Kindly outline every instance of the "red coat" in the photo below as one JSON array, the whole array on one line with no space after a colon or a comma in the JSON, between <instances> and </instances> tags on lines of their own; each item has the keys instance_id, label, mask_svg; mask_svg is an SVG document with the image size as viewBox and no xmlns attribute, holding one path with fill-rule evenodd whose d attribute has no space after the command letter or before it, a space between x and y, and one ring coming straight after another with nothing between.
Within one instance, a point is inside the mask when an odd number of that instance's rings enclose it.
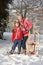
<instances>
[{"instance_id":1,"label":"red coat","mask_svg":"<svg viewBox=\"0 0 43 65\"><path fill-rule=\"evenodd\" d=\"M24 36L28 36L28 31L33 28L33 26L32 22L31 22L27 19L25 17L25 19L20 22L21 21L19 21L23 30L24 27L26 30L27 31L23 31Z\"/></svg>"},{"instance_id":2,"label":"red coat","mask_svg":"<svg viewBox=\"0 0 43 65\"><path fill-rule=\"evenodd\" d=\"M12 42L17 39L18 40L22 40L23 38L23 33L21 29L22 28L16 28L14 32L12 34Z\"/></svg>"}]
</instances>

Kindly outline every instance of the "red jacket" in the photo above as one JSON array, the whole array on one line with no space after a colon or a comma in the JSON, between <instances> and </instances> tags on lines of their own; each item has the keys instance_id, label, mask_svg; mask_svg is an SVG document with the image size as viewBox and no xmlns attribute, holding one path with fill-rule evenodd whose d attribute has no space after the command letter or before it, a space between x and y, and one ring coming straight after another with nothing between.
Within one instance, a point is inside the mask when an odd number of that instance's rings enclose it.
<instances>
[{"instance_id":1,"label":"red jacket","mask_svg":"<svg viewBox=\"0 0 43 65\"><path fill-rule=\"evenodd\" d=\"M27 30L25 31L23 31L24 36L28 36L28 31L33 28L33 26L32 22L31 22L27 19L25 17L25 19L20 22L21 21L19 21L23 30L23 28Z\"/></svg>"},{"instance_id":2,"label":"red jacket","mask_svg":"<svg viewBox=\"0 0 43 65\"><path fill-rule=\"evenodd\" d=\"M14 42L14 40L22 40L23 38L23 33L21 29L22 28L16 28L14 32L12 34L12 42Z\"/></svg>"}]
</instances>

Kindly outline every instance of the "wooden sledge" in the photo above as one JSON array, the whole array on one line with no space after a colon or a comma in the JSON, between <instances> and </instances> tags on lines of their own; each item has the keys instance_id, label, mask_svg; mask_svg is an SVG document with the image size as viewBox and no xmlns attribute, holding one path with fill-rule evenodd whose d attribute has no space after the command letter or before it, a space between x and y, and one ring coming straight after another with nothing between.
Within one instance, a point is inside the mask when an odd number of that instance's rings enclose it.
<instances>
[{"instance_id":1,"label":"wooden sledge","mask_svg":"<svg viewBox=\"0 0 43 65\"><path fill-rule=\"evenodd\" d=\"M34 42L30 42L32 41L30 38L30 36L31 34L29 30L29 39L28 37L29 42L26 46L26 54L29 55L29 54L36 55L37 57L38 53L38 52L40 44L39 33L40 32L34 32ZM36 42L36 33L38 36L38 42Z\"/></svg>"}]
</instances>

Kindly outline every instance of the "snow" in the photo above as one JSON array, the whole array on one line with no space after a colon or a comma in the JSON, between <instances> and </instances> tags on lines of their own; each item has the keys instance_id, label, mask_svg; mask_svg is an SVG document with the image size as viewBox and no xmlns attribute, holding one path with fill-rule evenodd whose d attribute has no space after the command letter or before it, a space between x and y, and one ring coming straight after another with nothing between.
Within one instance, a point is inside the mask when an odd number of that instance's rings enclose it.
<instances>
[{"instance_id":1,"label":"snow","mask_svg":"<svg viewBox=\"0 0 43 65\"><path fill-rule=\"evenodd\" d=\"M39 57L37 57L34 55L26 55L22 54L18 55L18 54L7 55L6 52L10 50L12 45L11 38L11 34L13 33L5 32L3 35L5 36L3 37L7 39L5 40L1 40L0 38L0 65L43 65L43 35L40 35L40 40L41 38L40 42L41 40L40 44L41 46L40 45L41 49L40 51L39 49ZM32 37L34 36L32 35L31 35Z\"/></svg>"}]
</instances>

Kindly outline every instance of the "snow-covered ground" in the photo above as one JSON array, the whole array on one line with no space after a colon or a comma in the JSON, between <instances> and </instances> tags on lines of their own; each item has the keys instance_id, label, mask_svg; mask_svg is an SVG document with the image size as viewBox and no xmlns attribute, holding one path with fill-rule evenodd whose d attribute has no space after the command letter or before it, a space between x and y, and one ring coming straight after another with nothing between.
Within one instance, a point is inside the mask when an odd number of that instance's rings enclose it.
<instances>
[{"instance_id":1,"label":"snow-covered ground","mask_svg":"<svg viewBox=\"0 0 43 65\"><path fill-rule=\"evenodd\" d=\"M8 49L11 49L12 44L11 39L11 33L6 33L8 32L4 33L4 38L6 38L6 40L1 40L0 38L0 65L43 65L43 35L40 35L40 46L41 44L40 48L41 48L39 51L39 57L38 57L31 55L27 56L29 55L20 54L19 56L18 54L6 55L6 52L10 50ZM33 38L33 35L30 36Z\"/></svg>"}]
</instances>

